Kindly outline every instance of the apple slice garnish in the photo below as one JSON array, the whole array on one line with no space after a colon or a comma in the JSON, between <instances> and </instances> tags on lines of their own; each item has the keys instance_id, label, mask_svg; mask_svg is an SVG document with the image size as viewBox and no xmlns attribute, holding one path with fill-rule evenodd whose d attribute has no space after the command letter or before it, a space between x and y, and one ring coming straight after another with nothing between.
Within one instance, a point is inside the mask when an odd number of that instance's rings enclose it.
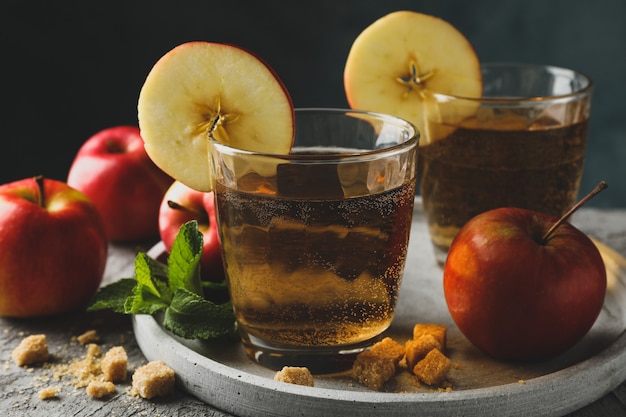
<instances>
[{"instance_id":1,"label":"apple slice garnish","mask_svg":"<svg viewBox=\"0 0 626 417\"><path fill-rule=\"evenodd\" d=\"M428 98L428 91L465 97L480 97L482 93L482 78L479 60L472 46L465 36L449 23L437 17L411 11L396 11L380 18L360 33L353 43L347 58L344 71L344 86L348 102L351 108L387 113L407 120L415 125L422 133L426 132L424 117L424 103ZM422 140L434 140L431 134ZM473 112L475 107L466 110Z\"/></svg>"},{"instance_id":2,"label":"apple slice garnish","mask_svg":"<svg viewBox=\"0 0 626 417\"><path fill-rule=\"evenodd\" d=\"M146 151L155 164L175 179L198 191L207 192L214 189L210 166L208 138L210 134L219 141L239 149L278 154L288 154L293 141L294 127L294 112L291 98L283 83L269 66L255 55L237 46L210 42L196 41L182 44L169 51L153 66L144 83L138 99L138 120Z\"/></svg>"}]
</instances>

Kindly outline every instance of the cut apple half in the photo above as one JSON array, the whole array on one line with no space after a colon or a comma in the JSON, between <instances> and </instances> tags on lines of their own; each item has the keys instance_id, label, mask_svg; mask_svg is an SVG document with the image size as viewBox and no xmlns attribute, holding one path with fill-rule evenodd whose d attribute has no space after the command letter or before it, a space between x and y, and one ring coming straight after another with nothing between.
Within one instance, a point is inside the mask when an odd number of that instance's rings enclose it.
<instances>
[{"instance_id":1,"label":"cut apple half","mask_svg":"<svg viewBox=\"0 0 626 417\"><path fill-rule=\"evenodd\" d=\"M155 164L175 179L194 189L204 192L211 191L214 186L211 173L208 141L210 136L229 146L250 151L279 154L288 154L292 145L294 133L294 112L291 98L286 88L273 70L263 61L253 54L237 46L210 42L196 41L182 44L171 50L158 60L149 73L141 89L138 101L138 121L146 151Z\"/></svg>"},{"instance_id":2,"label":"cut apple half","mask_svg":"<svg viewBox=\"0 0 626 417\"><path fill-rule=\"evenodd\" d=\"M437 17L411 11L398 11L383 16L360 33L353 43L348 55L344 70L344 86L347 99L351 108L384 113L402 118L414 124L424 135L421 145L435 139L427 135L424 100L429 100L428 92L465 97L479 98L482 93L482 78L479 60L472 46L465 36L449 23ZM435 114L443 110L434 108L435 116L439 121L445 115ZM463 118L467 114L456 114L454 118ZM466 111L476 111L470 108Z\"/></svg>"}]
</instances>

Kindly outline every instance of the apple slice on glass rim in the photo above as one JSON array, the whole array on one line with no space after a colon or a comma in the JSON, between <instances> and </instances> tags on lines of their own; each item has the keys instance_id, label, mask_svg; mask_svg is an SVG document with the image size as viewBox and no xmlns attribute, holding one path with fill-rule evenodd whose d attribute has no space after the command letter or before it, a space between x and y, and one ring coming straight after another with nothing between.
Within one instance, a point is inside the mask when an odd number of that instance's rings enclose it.
<instances>
[{"instance_id":1,"label":"apple slice on glass rim","mask_svg":"<svg viewBox=\"0 0 626 417\"><path fill-rule=\"evenodd\" d=\"M149 73L142 87L138 101L138 120L146 151L155 164L175 179L194 189L204 192L212 191L213 187L209 154L209 134L219 141L234 148L277 154L289 154L293 140L294 128L294 112L291 97L276 73L258 57L240 47L226 44L198 41L181 44L168 52L158 60Z\"/></svg>"},{"instance_id":2,"label":"apple slice on glass rim","mask_svg":"<svg viewBox=\"0 0 626 417\"><path fill-rule=\"evenodd\" d=\"M347 99L351 108L385 113L410 121L424 134L423 143L445 136L451 132L428 132L424 117L424 107L432 101L432 93L439 93L465 97L480 97L482 93L482 78L479 60L472 46L465 36L449 23L437 17L411 11L397 11L383 16L362 31L354 41L347 58L344 70L344 86ZM429 117L438 118L437 112L448 110L430 105ZM454 117L462 119L474 112L476 108L469 107Z\"/></svg>"}]
</instances>

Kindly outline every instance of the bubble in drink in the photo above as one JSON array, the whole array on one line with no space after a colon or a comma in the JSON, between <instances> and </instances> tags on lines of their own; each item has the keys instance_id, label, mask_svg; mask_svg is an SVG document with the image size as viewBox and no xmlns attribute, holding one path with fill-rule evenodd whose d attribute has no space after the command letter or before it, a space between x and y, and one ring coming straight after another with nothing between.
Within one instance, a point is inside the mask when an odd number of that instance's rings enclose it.
<instances>
[{"instance_id":1,"label":"bubble in drink","mask_svg":"<svg viewBox=\"0 0 626 417\"><path fill-rule=\"evenodd\" d=\"M418 158L418 174L425 213L431 238L436 250L446 253L456 233L468 220L482 212L499 207L519 207L546 213L559 217L575 203L582 175L587 134L587 121L567 126L558 126L558 122L545 117L532 123L511 115L496 121L497 125L485 127L485 123L471 119L447 137L420 147Z\"/></svg>"},{"instance_id":2,"label":"bubble in drink","mask_svg":"<svg viewBox=\"0 0 626 417\"><path fill-rule=\"evenodd\" d=\"M412 218L415 181L371 195L344 198L336 166L333 175L320 182L320 167L316 166L317 177L308 177L299 166L298 172L280 171L278 186L250 178L241 181L248 181L251 190L279 189L272 195L229 189L218 183L217 196L221 236L232 302L239 325L246 333L273 344L298 347L350 345L376 337L389 326L393 317L404 266ZM304 194L319 196L313 199L303 198ZM324 184L325 189L314 190L319 184Z\"/></svg>"}]
</instances>

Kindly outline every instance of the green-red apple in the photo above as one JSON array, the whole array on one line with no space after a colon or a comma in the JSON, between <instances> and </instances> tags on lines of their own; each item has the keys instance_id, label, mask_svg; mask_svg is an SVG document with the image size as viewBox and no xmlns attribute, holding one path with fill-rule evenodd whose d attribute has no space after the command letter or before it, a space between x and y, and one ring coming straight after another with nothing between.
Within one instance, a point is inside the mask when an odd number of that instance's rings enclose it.
<instances>
[{"instance_id":1,"label":"green-red apple","mask_svg":"<svg viewBox=\"0 0 626 417\"><path fill-rule=\"evenodd\" d=\"M158 216L160 204L164 194L173 180L153 163L146 153L138 126L116 126L99 131L88 139L79 150L70 168L67 183L89 197L97 207L104 222L108 238L113 241L126 242L147 240L157 238L159 234L158 225Z\"/></svg>"},{"instance_id":2,"label":"green-red apple","mask_svg":"<svg viewBox=\"0 0 626 417\"><path fill-rule=\"evenodd\" d=\"M203 236L203 251L200 263L202 279L209 281L219 282L224 279L224 273L217 224L213 192L201 192L191 188L180 182L175 181L164 195L160 208L159 221L160 237L169 253L181 226L188 221L197 220L199 230Z\"/></svg>"},{"instance_id":3,"label":"green-red apple","mask_svg":"<svg viewBox=\"0 0 626 417\"><path fill-rule=\"evenodd\" d=\"M97 290L101 282L107 259L108 243L102 220L95 206L85 195L62 182L48 179L31 178L0 185L0 316L31 317L59 314L83 307Z\"/></svg>"},{"instance_id":4,"label":"green-red apple","mask_svg":"<svg viewBox=\"0 0 626 417\"><path fill-rule=\"evenodd\" d=\"M508 360L530 360L550 358L563 352L579 341L592 327L602 308L607 284L605 265L597 247L584 233L568 223L561 223L545 241L544 236L558 219L545 214L516 208L500 208L483 213L470 220L459 232L453 241L445 264L443 282L446 302L451 315L460 330L476 347L496 358Z\"/></svg>"}]
</instances>

